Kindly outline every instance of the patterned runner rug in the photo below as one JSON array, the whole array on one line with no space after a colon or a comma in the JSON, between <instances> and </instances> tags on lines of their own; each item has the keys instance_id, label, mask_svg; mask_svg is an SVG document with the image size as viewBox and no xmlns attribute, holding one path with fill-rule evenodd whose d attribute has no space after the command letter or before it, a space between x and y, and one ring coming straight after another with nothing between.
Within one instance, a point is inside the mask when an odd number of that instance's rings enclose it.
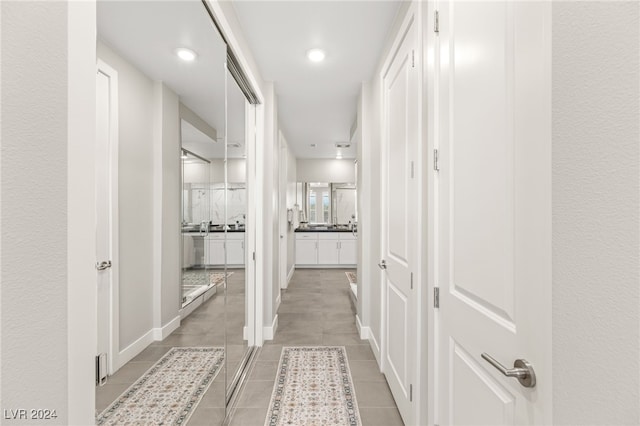
<instances>
[{"instance_id":1,"label":"patterned runner rug","mask_svg":"<svg viewBox=\"0 0 640 426\"><path fill-rule=\"evenodd\" d=\"M345 272L346 275L349 281L349 283L357 283L357 277L356 273L352 272Z\"/></svg>"},{"instance_id":2,"label":"patterned runner rug","mask_svg":"<svg viewBox=\"0 0 640 426\"><path fill-rule=\"evenodd\" d=\"M344 347L319 347L284 347L281 355L278 372L264 426L294 425L299 426L308 426L341 425L362 426L352 379Z\"/></svg>"},{"instance_id":3,"label":"patterned runner rug","mask_svg":"<svg viewBox=\"0 0 640 426\"><path fill-rule=\"evenodd\" d=\"M221 369L224 357L224 349L217 347L174 347L166 354L98 416L96 420L96 425L113 425L134 424L157 425L161 424L182 425L187 422L205 393Z\"/></svg>"}]
</instances>

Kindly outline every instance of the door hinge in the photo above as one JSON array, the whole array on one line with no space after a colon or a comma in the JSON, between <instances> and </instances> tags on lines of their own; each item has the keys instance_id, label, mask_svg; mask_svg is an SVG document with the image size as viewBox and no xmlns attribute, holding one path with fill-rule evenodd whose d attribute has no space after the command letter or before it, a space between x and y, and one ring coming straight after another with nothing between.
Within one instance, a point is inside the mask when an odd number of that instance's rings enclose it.
<instances>
[{"instance_id":1,"label":"door hinge","mask_svg":"<svg viewBox=\"0 0 640 426\"><path fill-rule=\"evenodd\" d=\"M412 68L415 68L415 50L412 50Z\"/></svg>"},{"instance_id":2,"label":"door hinge","mask_svg":"<svg viewBox=\"0 0 640 426\"><path fill-rule=\"evenodd\" d=\"M434 11L434 32L437 34L439 34L439 13L436 9L436 11Z\"/></svg>"},{"instance_id":3,"label":"door hinge","mask_svg":"<svg viewBox=\"0 0 640 426\"><path fill-rule=\"evenodd\" d=\"M409 400L411 403L412 401L412 384L410 384Z\"/></svg>"},{"instance_id":4,"label":"door hinge","mask_svg":"<svg viewBox=\"0 0 640 426\"><path fill-rule=\"evenodd\" d=\"M256 253L254 252L252 252L252 257L254 262L256 259Z\"/></svg>"},{"instance_id":5,"label":"door hinge","mask_svg":"<svg viewBox=\"0 0 640 426\"><path fill-rule=\"evenodd\" d=\"M435 171L439 171L439 153L437 149L434 149L433 153L434 159L434 163L433 167Z\"/></svg>"},{"instance_id":6,"label":"door hinge","mask_svg":"<svg viewBox=\"0 0 640 426\"><path fill-rule=\"evenodd\" d=\"M410 287L413 291L413 273L411 273L410 276Z\"/></svg>"},{"instance_id":7,"label":"door hinge","mask_svg":"<svg viewBox=\"0 0 640 426\"><path fill-rule=\"evenodd\" d=\"M410 166L410 173L412 180L414 177L414 163L415 162L411 161Z\"/></svg>"},{"instance_id":8,"label":"door hinge","mask_svg":"<svg viewBox=\"0 0 640 426\"><path fill-rule=\"evenodd\" d=\"M439 308L439 289L438 287L434 287L434 308Z\"/></svg>"}]
</instances>

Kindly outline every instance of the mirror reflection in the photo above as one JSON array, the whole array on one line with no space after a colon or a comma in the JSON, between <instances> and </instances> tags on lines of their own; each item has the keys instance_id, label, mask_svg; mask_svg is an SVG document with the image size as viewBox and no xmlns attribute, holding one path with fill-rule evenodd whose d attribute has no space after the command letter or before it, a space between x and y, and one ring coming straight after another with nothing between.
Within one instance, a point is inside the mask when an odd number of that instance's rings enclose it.
<instances>
[{"instance_id":1,"label":"mirror reflection","mask_svg":"<svg viewBox=\"0 0 640 426\"><path fill-rule=\"evenodd\" d=\"M355 183L319 182L297 182L296 187L296 204L298 211L300 227L328 227L352 229L357 226L357 192Z\"/></svg>"},{"instance_id":2,"label":"mirror reflection","mask_svg":"<svg viewBox=\"0 0 640 426\"><path fill-rule=\"evenodd\" d=\"M182 419L206 412L208 424L221 424L227 414L227 403L250 353L248 344L252 337L252 328L247 325L247 278L245 271L247 238L247 201L245 115L251 108L226 68L227 48L201 2L157 2L99 1L97 7L98 32L97 117L97 139L102 150L98 155L118 154L110 170L100 170L98 193L107 195L99 202L106 208L117 204L117 219L99 216L98 253L115 260L113 267L102 274L98 292L98 339L96 363L96 414L98 423L178 423ZM113 230L117 224L119 240L100 234L100 229ZM167 377L171 379L171 389L162 386ZM136 417L153 413L154 419ZM112 176L119 177L113 190Z\"/></svg>"}]
</instances>

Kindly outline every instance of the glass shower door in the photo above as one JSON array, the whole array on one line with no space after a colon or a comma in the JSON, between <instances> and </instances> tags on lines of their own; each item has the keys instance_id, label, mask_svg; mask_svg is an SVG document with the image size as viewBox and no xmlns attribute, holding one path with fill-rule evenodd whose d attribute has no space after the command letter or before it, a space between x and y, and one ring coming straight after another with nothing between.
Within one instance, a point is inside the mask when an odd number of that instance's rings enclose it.
<instances>
[{"instance_id":1,"label":"glass shower door","mask_svg":"<svg viewBox=\"0 0 640 426\"><path fill-rule=\"evenodd\" d=\"M213 262L209 240L211 215L210 210L210 170L211 162L188 150L183 147L181 156L183 185L182 192L182 269L181 302L184 307L209 290L214 284L207 267ZM182 121L183 132L189 133L188 123Z\"/></svg>"}]
</instances>

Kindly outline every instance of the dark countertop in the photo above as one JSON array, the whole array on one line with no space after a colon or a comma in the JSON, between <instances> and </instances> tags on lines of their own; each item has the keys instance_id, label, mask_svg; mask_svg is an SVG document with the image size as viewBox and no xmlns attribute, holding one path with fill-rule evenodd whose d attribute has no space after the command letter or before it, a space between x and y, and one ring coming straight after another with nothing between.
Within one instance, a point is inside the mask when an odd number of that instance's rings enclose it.
<instances>
[{"instance_id":1,"label":"dark countertop","mask_svg":"<svg viewBox=\"0 0 640 426\"><path fill-rule=\"evenodd\" d=\"M310 228L297 228L296 227L295 232L343 232L350 233L353 231L347 228L323 228L317 229L319 228L308 227Z\"/></svg>"},{"instance_id":2,"label":"dark countertop","mask_svg":"<svg viewBox=\"0 0 640 426\"><path fill-rule=\"evenodd\" d=\"M189 231L182 231L183 234L192 234L196 235L200 234L200 230L191 230ZM241 232L245 232L244 228L236 230L237 229L227 229L226 233L227 232L232 233ZM214 229L216 230L211 230L208 232L213 233L220 233L225 232L224 230L220 229Z\"/></svg>"}]
</instances>

